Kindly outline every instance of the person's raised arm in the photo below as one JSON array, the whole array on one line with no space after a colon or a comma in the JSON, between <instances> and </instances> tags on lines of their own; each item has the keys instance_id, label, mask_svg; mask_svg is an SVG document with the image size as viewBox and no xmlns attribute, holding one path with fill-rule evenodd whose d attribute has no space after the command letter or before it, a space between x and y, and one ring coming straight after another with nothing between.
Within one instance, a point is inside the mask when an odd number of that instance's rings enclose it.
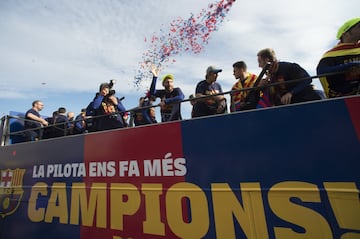
<instances>
[{"instance_id":1,"label":"person's raised arm","mask_svg":"<svg viewBox=\"0 0 360 239\"><path fill-rule=\"evenodd\" d=\"M149 90L151 96L155 96L156 92L156 84L158 76L159 70L153 63L150 68L151 74L152 72L153 77L150 88L150 92Z\"/></svg>"},{"instance_id":2,"label":"person's raised arm","mask_svg":"<svg viewBox=\"0 0 360 239\"><path fill-rule=\"evenodd\" d=\"M93 109L98 109L100 106L104 98L109 92L109 88L104 87L106 88L100 89L102 90L98 93L93 101L93 105L92 103Z\"/></svg>"}]
</instances>

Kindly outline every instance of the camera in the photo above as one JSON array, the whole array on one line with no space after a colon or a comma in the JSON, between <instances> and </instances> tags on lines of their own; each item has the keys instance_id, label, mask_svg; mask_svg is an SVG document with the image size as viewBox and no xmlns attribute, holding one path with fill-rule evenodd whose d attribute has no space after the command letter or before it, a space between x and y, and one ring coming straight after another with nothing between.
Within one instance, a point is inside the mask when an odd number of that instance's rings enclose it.
<instances>
[{"instance_id":1,"label":"camera","mask_svg":"<svg viewBox=\"0 0 360 239\"><path fill-rule=\"evenodd\" d=\"M109 90L108 96L114 95L116 92L115 90Z\"/></svg>"},{"instance_id":2,"label":"camera","mask_svg":"<svg viewBox=\"0 0 360 239\"><path fill-rule=\"evenodd\" d=\"M113 89L112 88L116 82L114 79L111 79L109 83L109 91L108 96L109 96L113 95L117 92Z\"/></svg>"}]
</instances>

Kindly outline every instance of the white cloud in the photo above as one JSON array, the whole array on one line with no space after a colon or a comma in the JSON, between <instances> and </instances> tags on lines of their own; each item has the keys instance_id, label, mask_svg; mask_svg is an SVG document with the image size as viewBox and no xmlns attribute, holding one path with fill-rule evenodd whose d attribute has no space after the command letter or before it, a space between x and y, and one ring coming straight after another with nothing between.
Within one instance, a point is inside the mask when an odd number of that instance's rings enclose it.
<instances>
[{"instance_id":1,"label":"white cloud","mask_svg":"<svg viewBox=\"0 0 360 239\"><path fill-rule=\"evenodd\" d=\"M40 93L52 105L57 105L52 100L51 94L86 92L90 95L89 102L101 82L114 78L118 80L117 88L121 94L142 95L145 89L150 83L150 79L145 79L140 90L135 88L133 84L134 77L148 45L143 40L167 28L170 22L179 17L187 19L192 13L196 14L209 5L212 1L204 0L194 1L190 0L170 1L161 0L147 1L86 1L82 0L74 1L67 0L55 1L1 0L0 5L0 78L2 83L0 87L0 97L4 102L13 98L23 99L26 106ZM261 0L257 1L241 1L237 0L218 30L213 33L203 52L199 54L184 53L175 56L176 62L168 66L163 72L172 72L176 77L176 85L182 88L186 96L194 92L196 83L203 79L206 66L215 64L225 69L219 78L224 91L228 91L234 80L232 74L232 63L238 60L246 60L250 71L259 72L256 60L256 54L261 48L273 47L280 59L298 63L314 75L317 63L323 53L336 42L335 37L337 29L345 20L358 16L358 3L354 0L343 2L330 2L326 0L310 1ZM10 103L1 105L0 112L15 110ZM72 101L63 100L60 105L79 107ZM127 109L137 105L137 101L127 103ZM189 112L188 105L184 111Z\"/></svg>"}]
</instances>

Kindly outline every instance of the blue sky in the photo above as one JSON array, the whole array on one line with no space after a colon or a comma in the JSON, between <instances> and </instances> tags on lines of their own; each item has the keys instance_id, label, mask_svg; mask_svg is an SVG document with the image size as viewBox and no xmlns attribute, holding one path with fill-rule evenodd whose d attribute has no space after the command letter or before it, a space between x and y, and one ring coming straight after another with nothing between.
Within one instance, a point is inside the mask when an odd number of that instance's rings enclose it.
<instances>
[{"instance_id":1,"label":"blue sky","mask_svg":"<svg viewBox=\"0 0 360 239\"><path fill-rule=\"evenodd\" d=\"M33 100L39 99L46 103L42 115L50 115L53 111L62 106L77 113L90 102L98 90L100 83L116 79L115 89L119 97L125 96L123 103L127 109L137 106L139 97L143 96L152 79L144 79L139 87L134 86L134 77L144 54L150 46L143 40L157 33L175 19L179 17L187 19L191 13L197 14L215 0L185 0L175 1L155 0L149 1L97 0L0 0L0 117L12 111L24 112L30 108ZM222 86L224 91L229 91L235 80L232 74L232 65L235 61L244 60L251 72L259 73L255 54L262 48L270 47L275 50L279 59L298 63L306 69L311 75L315 74L316 65L324 52L337 42L335 38L337 30L346 20L359 16L359 2L354 0L338 1L319 0L315 1L306 0L298 1L272 0L246 1L237 0L216 32L213 32L208 43L199 55L187 52L173 56L177 60L163 69L160 76L170 73L175 75L175 85L180 87L187 97L194 92L196 83L204 78L206 68L210 65L216 65L222 68L223 72L219 74L218 81ZM183 118L190 118L191 105L186 101L182 106ZM320 88L319 82L314 81L316 88ZM162 88L159 81L158 88Z\"/></svg>"}]
</instances>

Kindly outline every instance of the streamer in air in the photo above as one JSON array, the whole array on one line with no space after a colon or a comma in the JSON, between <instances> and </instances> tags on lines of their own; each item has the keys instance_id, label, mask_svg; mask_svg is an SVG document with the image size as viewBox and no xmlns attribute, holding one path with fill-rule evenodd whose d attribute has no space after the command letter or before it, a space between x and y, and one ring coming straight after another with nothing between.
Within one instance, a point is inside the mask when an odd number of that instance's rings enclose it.
<instances>
[{"instance_id":1,"label":"streamer in air","mask_svg":"<svg viewBox=\"0 0 360 239\"><path fill-rule=\"evenodd\" d=\"M162 27L158 33L154 33L150 38L145 38L144 40L149 46L147 51L143 53L141 62L139 62L139 67L134 78L134 86L139 87L142 80L151 77L149 70L151 64L155 64L161 69L163 69L169 65L176 62L176 56L185 52L189 52L197 54L203 51L205 45L207 45L211 35L215 31L217 31L220 25L224 20L235 0L222 0L217 2L209 4L208 7L203 9L196 15L192 13L188 19L183 19L179 17L172 21L168 27Z\"/></svg>"}]
</instances>

